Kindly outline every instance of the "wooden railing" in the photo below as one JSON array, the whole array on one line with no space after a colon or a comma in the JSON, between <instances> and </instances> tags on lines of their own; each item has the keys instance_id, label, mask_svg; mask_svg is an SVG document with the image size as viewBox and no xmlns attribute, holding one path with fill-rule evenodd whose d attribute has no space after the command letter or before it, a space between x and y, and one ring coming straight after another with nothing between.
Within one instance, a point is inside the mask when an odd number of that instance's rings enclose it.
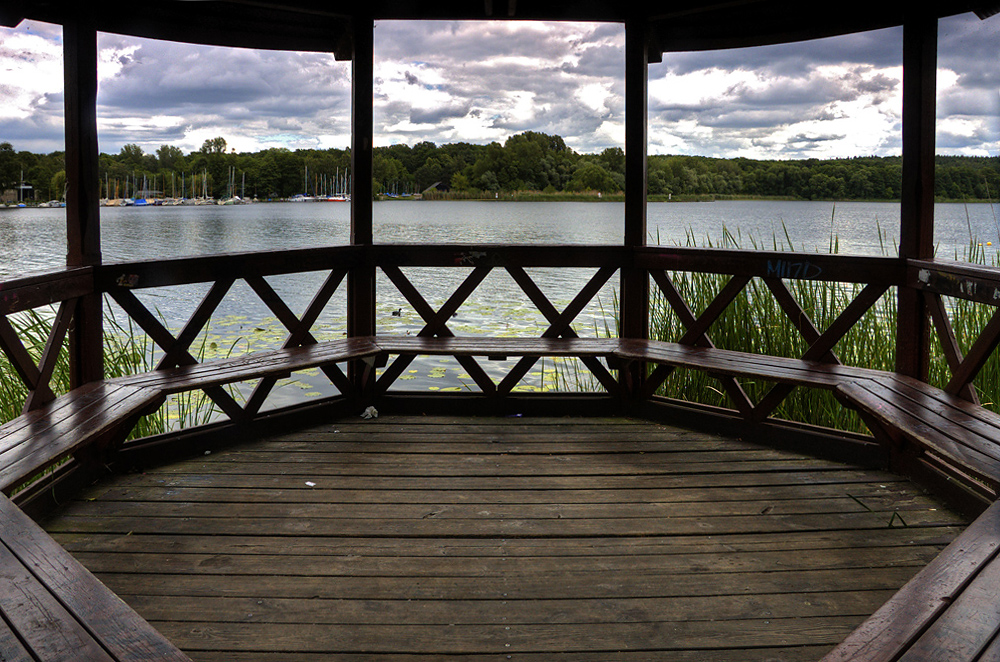
<instances>
[{"instance_id":1,"label":"wooden railing","mask_svg":"<svg viewBox=\"0 0 1000 662\"><path fill-rule=\"evenodd\" d=\"M418 336L449 337L454 335L447 322L494 269L505 270L549 325L539 334L541 338L578 338L572 326L573 322L617 272L622 261L624 250L616 247L530 246L512 247L480 246L459 247L451 246L425 247L378 246L372 249L371 260L388 278L425 323ZM419 290L403 273L402 267L471 267L471 272L438 310L429 305ZM597 269L578 293L563 293L573 299L561 312L549 299L528 273L527 268ZM484 394L508 394L529 371L537 359L530 357L521 358L499 384L495 384L483 368L472 357L458 357L459 361ZM399 377L414 358L410 356L399 356L378 379L377 389L383 392ZM597 358L583 357L582 361L608 392L617 390L617 381Z\"/></svg>"},{"instance_id":2,"label":"wooden railing","mask_svg":"<svg viewBox=\"0 0 1000 662\"><path fill-rule=\"evenodd\" d=\"M317 342L311 330L320 312L342 284L349 270L359 263L357 249L336 248L319 250L256 254L243 254L112 265L102 268L98 280L99 291L106 292L138 325L162 351L155 369L167 369L199 363L192 353L192 346L237 280L244 280L288 332L282 348L296 347ZM135 294L136 290L194 284L211 283L209 290L175 337L158 318ZM296 315L264 277L318 270L326 275L302 316ZM243 422L254 418L278 380L273 376L260 381L242 406L224 387L214 386L204 391L232 421ZM347 385L347 377L334 363L322 368L327 377L344 392Z\"/></svg>"},{"instance_id":3,"label":"wooden railing","mask_svg":"<svg viewBox=\"0 0 1000 662\"><path fill-rule=\"evenodd\" d=\"M958 395L979 405L979 399L973 382L1000 343L1000 270L993 268L964 263L914 260L907 265L906 284L925 293L928 313L939 338L952 375L944 389L951 394ZM970 343L970 349L963 355L955 336L945 297L957 298L997 308L976 339Z\"/></svg>"},{"instance_id":4,"label":"wooden railing","mask_svg":"<svg viewBox=\"0 0 1000 662\"><path fill-rule=\"evenodd\" d=\"M65 343L76 304L80 297L94 292L94 272L92 268L78 268L24 277L0 284L0 349L9 362L12 370L28 390L23 411L34 409L52 400L55 396L50 383L59 353ZM37 362L30 354L9 320L8 316L41 308L55 307L55 311L52 326L40 358Z\"/></svg>"},{"instance_id":5,"label":"wooden railing","mask_svg":"<svg viewBox=\"0 0 1000 662\"><path fill-rule=\"evenodd\" d=\"M762 281L783 312L791 332L800 334L807 348L800 357L784 357L841 364L833 350L836 344L890 288L902 282L902 273L898 260L885 258L849 257L800 253L691 249L664 250L650 248L639 250L638 261L648 272L651 280L685 329L684 335L669 339L680 344L704 347L716 347L708 330L755 278ZM786 280L802 280L860 284L864 287L822 332L786 286ZM794 389L790 384L775 384L758 402L753 402L739 382L733 377L718 376L720 383L737 411L748 421L759 422L767 418ZM670 273L691 271L726 275L728 279L708 305L697 315L675 286ZM651 396L675 369L661 364L649 375L644 386L644 396Z\"/></svg>"},{"instance_id":6,"label":"wooden railing","mask_svg":"<svg viewBox=\"0 0 1000 662\"><path fill-rule=\"evenodd\" d=\"M634 250L606 246L378 245L363 247L339 247L112 264L20 278L0 284L0 347L28 392L23 410L34 409L55 397L50 381L59 349L66 343L76 300L91 293L104 293L127 313L160 349L157 369L196 364L191 346L237 281L244 281L288 332L281 347L296 347L317 342L314 325L321 310L343 286L353 269L380 270L423 321L418 337L447 337L455 335L448 322L494 269L506 272L545 322L540 338L576 338L573 322L625 266L647 271L651 288L657 289L684 325L685 333L672 341L695 346L712 347L711 325L753 280L763 284L782 308L790 329L801 336L807 348L800 358L837 364L835 345L890 288L911 287L925 294L929 319L941 339L952 374L945 391L978 403L973 381L1000 342L1000 307L965 354L960 350L949 320L948 298L956 297L995 307L1000 306L1000 270L961 263L798 253L650 247ZM794 298L789 280L819 280L860 285L858 295L822 330ZM200 283L209 289L176 335L137 297L136 291ZM672 272L718 273L728 279L709 306L696 312L673 284ZM52 325L48 343L38 359L32 357L7 317L38 308L51 309ZM271 276L319 271L322 282L303 313L297 315L266 279ZM465 278L437 309L404 270L411 267L465 270ZM537 267L588 271L580 291L565 293L568 303L559 309L528 273ZM242 404L220 386L206 391L218 407L233 421L252 420L275 385L275 377L262 380ZM791 386L777 385L763 398L753 403L734 378L721 381L734 406L748 421L766 419L790 392ZM528 373L536 359L523 357L498 384L471 356L458 359L479 390L488 395L507 395ZM399 356L368 386L383 393L400 377L414 357ZM604 389L611 393L621 388L612 370L595 357L581 358ZM352 389L351 377L335 365L323 367L324 374L342 394ZM638 396L649 397L673 369L662 365L651 372Z\"/></svg>"}]
</instances>

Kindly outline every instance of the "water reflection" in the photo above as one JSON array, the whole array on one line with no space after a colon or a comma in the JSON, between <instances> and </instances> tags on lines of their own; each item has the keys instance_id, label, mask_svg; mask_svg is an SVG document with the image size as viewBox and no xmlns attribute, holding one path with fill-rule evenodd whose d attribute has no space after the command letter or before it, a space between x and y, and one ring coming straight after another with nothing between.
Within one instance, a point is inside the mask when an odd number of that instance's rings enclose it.
<instances>
[{"instance_id":1,"label":"water reflection","mask_svg":"<svg viewBox=\"0 0 1000 662\"><path fill-rule=\"evenodd\" d=\"M428 243L455 243L564 244L618 244L623 236L624 205L613 203L582 203L430 201L426 202L388 202L375 205L374 222L375 239L377 243Z\"/></svg>"},{"instance_id":2,"label":"water reflection","mask_svg":"<svg viewBox=\"0 0 1000 662\"><path fill-rule=\"evenodd\" d=\"M0 209L0 279L15 277L23 274L49 270L65 266L66 256L66 226L64 209L42 209L22 208L20 209Z\"/></svg>"}]
</instances>

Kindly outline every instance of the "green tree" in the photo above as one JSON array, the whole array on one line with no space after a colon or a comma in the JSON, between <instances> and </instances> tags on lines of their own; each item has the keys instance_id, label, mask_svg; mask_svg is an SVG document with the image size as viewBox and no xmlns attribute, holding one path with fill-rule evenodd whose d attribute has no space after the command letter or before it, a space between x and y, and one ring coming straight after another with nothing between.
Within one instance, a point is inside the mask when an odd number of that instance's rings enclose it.
<instances>
[{"instance_id":1,"label":"green tree","mask_svg":"<svg viewBox=\"0 0 1000 662\"><path fill-rule=\"evenodd\" d=\"M599 161L603 168L610 173L614 173L625 174L625 155L623 149L618 147L604 149L599 156Z\"/></svg>"},{"instance_id":2,"label":"green tree","mask_svg":"<svg viewBox=\"0 0 1000 662\"><path fill-rule=\"evenodd\" d=\"M161 170L174 171L183 171L186 166L186 160L181 149L175 146L163 145L156 151L159 166Z\"/></svg>"},{"instance_id":3,"label":"green tree","mask_svg":"<svg viewBox=\"0 0 1000 662\"><path fill-rule=\"evenodd\" d=\"M206 154L226 154L227 142L223 137L215 137L217 138L208 139L204 141L200 151Z\"/></svg>"},{"instance_id":4,"label":"green tree","mask_svg":"<svg viewBox=\"0 0 1000 662\"><path fill-rule=\"evenodd\" d=\"M454 191L464 192L470 190L471 185L467 176L461 173L456 173L451 178L451 189Z\"/></svg>"},{"instance_id":5,"label":"green tree","mask_svg":"<svg viewBox=\"0 0 1000 662\"><path fill-rule=\"evenodd\" d=\"M611 174L597 163L586 161L578 167L566 188L571 191L596 191L604 193L612 193L621 190Z\"/></svg>"},{"instance_id":6,"label":"green tree","mask_svg":"<svg viewBox=\"0 0 1000 662\"><path fill-rule=\"evenodd\" d=\"M14 189L20 182L20 168L16 153L12 144L8 142L2 142L0 145L0 194L10 189Z\"/></svg>"},{"instance_id":7,"label":"green tree","mask_svg":"<svg viewBox=\"0 0 1000 662\"><path fill-rule=\"evenodd\" d=\"M383 194L404 192L409 190L409 174L400 160L390 155L390 151L383 149L377 149L373 156L373 189L376 194Z\"/></svg>"},{"instance_id":8,"label":"green tree","mask_svg":"<svg viewBox=\"0 0 1000 662\"><path fill-rule=\"evenodd\" d=\"M140 146L135 144L125 144L121 149L119 155L119 162L128 170L136 170L141 171L145 169L146 162L144 158L145 154Z\"/></svg>"},{"instance_id":9,"label":"green tree","mask_svg":"<svg viewBox=\"0 0 1000 662\"><path fill-rule=\"evenodd\" d=\"M478 184L481 189L485 191L497 191L500 189L499 182L495 173L491 170L487 170L478 178Z\"/></svg>"},{"instance_id":10,"label":"green tree","mask_svg":"<svg viewBox=\"0 0 1000 662\"><path fill-rule=\"evenodd\" d=\"M61 200L65 198L65 191L67 178L65 170L60 170L51 177L49 185L49 192L48 199L59 199Z\"/></svg>"}]
</instances>

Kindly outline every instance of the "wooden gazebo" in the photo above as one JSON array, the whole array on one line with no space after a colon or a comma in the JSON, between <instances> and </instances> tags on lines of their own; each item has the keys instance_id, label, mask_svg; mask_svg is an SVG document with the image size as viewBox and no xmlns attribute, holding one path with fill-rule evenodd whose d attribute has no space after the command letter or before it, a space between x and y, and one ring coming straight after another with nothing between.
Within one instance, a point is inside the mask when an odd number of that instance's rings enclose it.
<instances>
[{"instance_id":1,"label":"wooden gazebo","mask_svg":"<svg viewBox=\"0 0 1000 662\"><path fill-rule=\"evenodd\" d=\"M662 659L999 660L1000 522L1000 418L977 402L974 379L1000 342L1000 314L994 316L965 357L954 341L943 296L997 306L1000 271L933 257L933 200L937 24L941 17L970 11L985 19L1000 9L993 2L932 2L911 6L850 2L820 16L809 6L785 0L652 3L535 1L423 2L204 1L191 22L191 2L172 0L144 4L0 0L0 26L32 19L63 25L65 55L67 268L0 282L0 346L29 390L23 414L0 431L0 660L75 660L564 659ZM373 29L376 21L391 19L610 21L624 24L626 39L626 174L624 237L615 246L395 245L374 242L371 173L373 148ZM808 272L776 272L795 254L646 246L647 67L664 53L781 43L902 25L904 34L903 189L899 257L808 256ZM106 264L101 255L97 121L97 32L217 45L331 52L353 64L351 242L344 247ZM191 355L191 343L235 280L245 281L289 331L283 348L201 364ZM800 358L753 355L714 347L708 329L753 278L765 281L809 346ZM507 271L550 325L536 338L456 337L447 326L451 315L493 269ZM887 291L897 297L896 370L890 373L841 364L831 350L847 330ZM231 516L218 501L127 508L128 495L181 488L169 462L196 453L178 472L201 477L182 489L206 489L231 461L270 465L273 502L261 498L262 482L225 482L226 502L257 512ZM104 300L113 299L164 352L157 371L110 379L104 373ZM826 389L862 416L871 438L783 424L768 417L794 387ZM338 503L297 530L292 518L319 505L283 483L287 463L307 462L306 439L336 451L337 499L364 492L372 503ZM204 389L230 420L164 437L124 442L136 421L173 393ZM600 394L518 395L513 388L539 357L579 357L602 385ZM418 355L455 356L477 385L474 393L454 395L388 391L409 360ZM784 283L797 277L861 284L860 293L827 329L816 329ZM893 511L867 505L889 499L886 474L862 474L874 465L913 478L962 514L945 516L931 503L900 534ZM717 376L734 403L732 412L693 407L654 395L659 384L677 367ZM208 294L176 338L135 296L135 290L209 283ZM262 412L261 405L279 375L320 367L341 395L284 410ZM386 275L427 324L416 337L377 334L376 272ZM617 338L578 338L570 323L602 286L617 276L621 307ZM825 573L869 591L862 612L809 621L819 589L792 581ZM868 513L773 515L765 535L736 521L771 516L778 491L784 504L817 497L791 492L793 483L837 485L824 493ZM591 270L595 274L564 310L557 309L525 271L533 267ZM402 271L414 266L470 271L451 297L435 311ZM692 312L670 281L675 271L721 273L730 279L706 311ZM264 277L322 271L325 280L304 315L293 314ZM56 309L49 344L36 362L7 317L44 306ZM318 343L311 330L317 313L343 283L347 299L347 338ZM674 342L649 340L650 289L658 287L688 330ZM688 519L722 493L756 495L758 511L714 513L716 528ZM953 372L944 390L926 384L934 323ZM73 505L65 518L36 523L100 478L112 481L78 503L97 502L106 519ZM752 465L767 485L681 483L679 476L733 475ZM757 592L785 596L782 632L768 637L770 607L748 611ZM706 573L688 554L712 554L714 570L694 578L683 609L667 599L686 573ZM73 389L57 395L48 383L62 346L69 348ZM742 437L729 447L712 435L680 442L666 423ZM727 607L708 601L710 592L733 578L743 598ZM501 357L520 359L498 384L477 361ZM752 403L739 386L745 376L775 384L764 400ZM134 466L167 468L143 481L113 482ZM261 379L245 403L236 402L224 385ZM479 509L448 525L437 517L467 500ZM372 404L383 417L365 428L356 415ZM859 566L882 569L878 581L851 579ZM430 456L441 458L423 482L413 472ZM587 520L566 503L567 492L586 503ZM279 585L269 563L302 580ZM780 575L788 558L816 565ZM501 616L518 595L531 610ZM257 584L284 597L269 600L245 587ZM884 550L916 546L905 563ZM698 457L677 469L685 442ZM187 585L186 602L161 587ZM403 603L413 600L424 615L415 622ZM801 473L784 483L776 477L794 464ZM208 621L240 600L239 614ZM510 508L529 502L537 520ZM305 611L310 600L337 618ZM751 447L753 441L775 441L780 450ZM162 573L136 571L145 558ZM668 492L687 495L668 508ZM407 525L397 512L418 512ZM286 435L312 425L300 440ZM250 549L263 556L243 566ZM455 413L418 420L408 415Z\"/></svg>"}]
</instances>

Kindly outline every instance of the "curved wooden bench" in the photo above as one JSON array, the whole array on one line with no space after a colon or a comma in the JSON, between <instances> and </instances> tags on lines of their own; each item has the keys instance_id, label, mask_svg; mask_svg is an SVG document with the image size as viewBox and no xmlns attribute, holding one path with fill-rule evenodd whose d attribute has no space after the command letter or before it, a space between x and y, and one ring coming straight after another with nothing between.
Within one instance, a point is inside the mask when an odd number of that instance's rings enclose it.
<instances>
[{"instance_id":1,"label":"curved wooden bench","mask_svg":"<svg viewBox=\"0 0 1000 662\"><path fill-rule=\"evenodd\" d=\"M625 339L614 354L617 359L649 362L666 366L691 368L717 375L754 378L795 386L804 386L833 390L844 404L857 410L879 440L891 445L900 466L911 470L921 463L947 472L958 472L971 479L967 484L984 507L996 498L1000 485L1000 416L961 398L906 376L874 370L808 360L762 356L714 348L699 347L659 341Z\"/></svg>"},{"instance_id":2,"label":"curved wooden bench","mask_svg":"<svg viewBox=\"0 0 1000 662\"><path fill-rule=\"evenodd\" d=\"M5 496L0 495L0 637L0 658L6 661L135 662L155 660L166 662L190 662L189 658L158 632L98 580Z\"/></svg>"},{"instance_id":3,"label":"curved wooden bench","mask_svg":"<svg viewBox=\"0 0 1000 662\"><path fill-rule=\"evenodd\" d=\"M971 478L967 483L968 488L979 492L984 502L992 501L1000 488L1000 417L988 410L922 382L902 375L874 372L865 379L856 379L839 384L837 389L858 411L864 413L874 433L886 435L888 443L909 442L902 451L912 465L918 463L936 467L947 472L955 470ZM920 468L910 465L912 471Z\"/></svg>"},{"instance_id":4,"label":"curved wooden bench","mask_svg":"<svg viewBox=\"0 0 1000 662\"><path fill-rule=\"evenodd\" d=\"M445 355L499 359L516 356L527 362L545 356L572 356L620 367L634 361L701 370L715 375L758 378L792 386L806 386L834 390L844 403L857 409L883 441L907 446L902 452L912 463L950 467L981 488L977 496L984 505L995 498L1000 479L1000 416L923 383L898 375L816 361L763 356L652 340L559 338L392 337L350 338L141 374L86 385L0 427L0 489L7 493L42 468L89 448L120 444L138 417L160 405L168 394L197 389L213 389L252 378L276 378L295 371L359 359L380 364L387 356ZM113 659L187 659L96 580L5 497L0 497L0 566L3 580L44 613L18 618L10 615L21 603L0 600L0 647L31 659L79 659L74 650L101 650ZM997 635L1000 616L988 597L1000 592L1000 562L996 562L1000 520L1000 506L993 505L950 547L826 659L831 660L937 659L926 652L974 640L967 650L982 652ZM994 618L969 618L964 615L987 600ZM36 640L41 653L26 650ZM975 660L979 657L965 655L948 659ZM101 621L99 612L113 615ZM101 610L86 609L92 603Z\"/></svg>"},{"instance_id":5,"label":"curved wooden bench","mask_svg":"<svg viewBox=\"0 0 1000 662\"><path fill-rule=\"evenodd\" d=\"M824 658L822 662L912 662L947 660L960 661L996 660L1000 654L1000 605L995 598L1000 590L1000 501L991 506L940 554L843 642Z\"/></svg>"},{"instance_id":6,"label":"curved wooden bench","mask_svg":"<svg viewBox=\"0 0 1000 662\"><path fill-rule=\"evenodd\" d=\"M110 444L118 436L126 433L140 416L158 407L162 399L157 392L128 384L104 381L87 384L44 405L0 426L0 491L9 494L27 480L66 457L87 448L104 443Z\"/></svg>"}]
</instances>

